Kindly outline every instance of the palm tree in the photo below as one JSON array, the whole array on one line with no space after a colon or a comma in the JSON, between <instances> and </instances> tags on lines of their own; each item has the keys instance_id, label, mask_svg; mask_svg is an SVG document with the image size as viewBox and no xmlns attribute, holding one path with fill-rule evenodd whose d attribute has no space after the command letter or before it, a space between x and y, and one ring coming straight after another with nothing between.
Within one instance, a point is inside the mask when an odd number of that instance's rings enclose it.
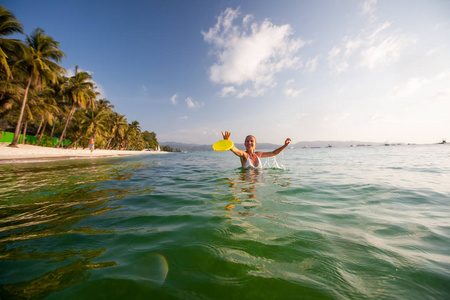
<instances>
[{"instance_id":1,"label":"palm tree","mask_svg":"<svg viewBox=\"0 0 450 300\"><path fill-rule=\"evenodd\" d=\"M97 103L98 106L107 108L107 109L112 111L112 110L114 107L114 105L111 105L109 100L105 99L99 99Z\"/></svg>"},{"instance_id":2,"label":"palm tree","mask_svg":"<svg viewBox=\"0 0 450 300\"><path fill-rule=\"evenodd\" d=\"M98 138L103 138L106 133L105 129L109 118L106 109L103 107L97 107L97 108L86 111L82 120L81 123L85 126L87 134L91 135L91 137L94 141Z\"/></svg>"},{"instance_id":3,"label":"palm tree","mask_svg":"<svg viewBox=\"0 0 450 300\"><path fill-rule=\"evenodd\" d=\"M16 105L20 107L19 103L21 102L21 96L24 91L20 84L15 83L11 81L5 81L0 79L0 119L4 119L7 115L13 111L13 109Z\"/></svg>"},{"instance_id":4,"label":"palm tree","mask_svg":"<svg viewBox=\"0 0 450 300\"><path fill-rule=\"evenodd\" d=\"M130 150L128 149L135 148L136 148L137 141L139 137L140 131L139 121L132 121L128 126L128 127L125 133L125 149Z\"/></svg>"},{"instance_id":5,"label":"palm tree","mask_svg":"<svg viewBox=\"0 0 450 300\"><path fill-rule=\"evenodd\" d=\"M26 134L29 122L33 122L35 119L35 113L37 110L37 106L38 106L41 99L40 98L37 94L37 90L31 90L29 94L28 99L23 117L24 124L23 129L22 140L22 144L25 144Z\"/></svg>"},{"instance_id":6,"label":"palm tree","mask_svg":"<svg viewBox=\"0 0 450 300\"><path fill-rule=\"evenodd\" d=\"M92 76L88 73L83 71L79 71L76 65L74 75L68 79L64 93L67 101L72 104L71 109L68 115L65 126L62 133L60 138L56 147L60 147L61 143L64 138L69 124L71 120L76 109L80 108L84 109L89 104L94 108L94 100L96 96L94 89L95 85L92 81Z\"/></svg>"},{"instance_id":7,"label":"palm tree","mask_svg":"<svg viewBox=\"0 0 450 300\"><path fill-rule=\"evenodd\" d=\"M68 136L72 141L72 142L68 147L68 148L72 148L75 144L78 148L78 144L82 139L87 137L86 131L86 125L83 121L83 115L80 111L76 111L69 127L68 132Z\"/></svg>"},{"instance_id":8,"label":"palm tree","mask_svg":"<svg viewBox=\"0 0 450 300\"><path fill-rule=\"evenodd\" d=\"M16 53L21 53L20 49L25 45L21 41L7 38L5 37L15 33L23 33L22 26L18 20L4 7L0 6L0 118L3 119L7 114L11 112L11 108L15 105L15 103L20 96L17 95L23 92L19 84L10 81L13 77L9 66L17 59Z\"/></svg>"},{"instance_id":9,"label":"palm tree","mask_svg":"<svg viewBox=\"0 0 450 300\"><path fill-rule=\"evenodd\" d=\"M48 87L44 87L40 90L30 89L23 118L24 125L23 128L23 133L22 144L26 143L25 142L27 129L29 124L33 124L36 119L41 118L41 126L44 121L43 116L47 114L48 108L45 102L45 96L52 90Z\"/></svg>"},{"instance_id":10,"label":"palm tree","mask_svg":"<svg viewBox=\"0 0 450 300\"><path fill-rule=\"evenodd\" d=\"M68 115L69 110L65 104L65 97L64 93L66 86L67 81L67 77L63 76L59 76L57 82L51 84L51 86L54 91L53 95L52 96L53 98L56 102L58 109L54 111L53 118L53 123L50 135L48 137L53 138L54 131L57 124L59 123L58 120L62 120L65 115Z\"/></svg>"},{"instance_id":11,"label":"palm tree","mask_svg":"<svg viewBox=\"0 0 450 300\"><path fill-rule=\"evenodd\" d=\"M52 61L59 62L61 58L66 55L62 51L58 49L59 43L52 38L44 34L43 30L37 28L31 36L27 36L27 45L24 49L22 57L13 65L13 68L27 77L26 86L23 97L22 104L15 130L13 141L10 146L16 147L19 139L19 133L30 87L33 82L35 88L39 88L44 84L48 82L55 82L60 74L65 72L64 68Z\"/></svg>"},{"instance_id":12,"label":"palm tree","mask_svg":"<svg viewBox=\"0 0 450 300\"><path fill-rule=\"evenodd\" d=\"M131 128L135 130L140 132L141 130L140 125L138 121L132 121L130 125Z\"/></svg>"},{"instance_id":13,"label":"palm tree","mask_svg":"<svg viewBox=\"0 0 450 300\"><path fill-rule=\"evenodd\" d=\"M115 138L119 140L123 139L125 132L125 131L128 126L128 124L125 118L126 117L115 112L114 111L110 117L110 136L105 149L109 149L112 140Z\"/></svg>"},{"instance_id":14,"label":"palm tree","mask_svg":"<svg viewBox=\"0 0 450 300\"><path fill-rule=\"evenodd\" d=\"M55 121L56 117L60 111L60 108L58 107L55 95L57 93L53 89L47 88L45 92L41 93L41 97L36 109L37 113L40 117L41 121L40 127L36 133L36 136L40 135L35 145L39 145L43 137L47 124L53 125L54 121Z\"/></svg>"},{"instance_id":15,"label":"palm tree","mask_svg":"<svg viewBox=\"0 0 450 300\"><path fill-rule=\"evenodd\" d=\"M12 52L12 50L18 46L23 45L21 41L17 40L3 38L6 36L16 33L23 33L23 28L20 22L16 19L14 15L4 7L0 6L0 65L5 71L6 75L6 79L11 78L12 74L7 60L8 58L7 52Z\"/></svg>"}]
</instances>

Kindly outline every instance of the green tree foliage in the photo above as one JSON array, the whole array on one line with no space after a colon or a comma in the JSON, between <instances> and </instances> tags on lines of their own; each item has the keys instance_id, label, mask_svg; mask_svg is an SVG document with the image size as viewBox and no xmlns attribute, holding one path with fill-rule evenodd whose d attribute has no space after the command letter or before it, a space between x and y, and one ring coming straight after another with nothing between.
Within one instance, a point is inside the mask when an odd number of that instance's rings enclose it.
<instances>
[{"instance_id":1,"label":"green tree foliage","mask_svg":"<svg viewBox=\"0 0 450 300\"><path fill-rule=\"evenodd\" d=\"M170 152L174 152L174 149L171 147L167 145L163 145L165 146L161 146L161 150L163 151Z\"/></svg>"},{"instance_id":2,"label":"green tree foliage","mask_svg":"<svg viewBox=\"0 0 450 300\"><path fill-rule=\"evenodd\" d=\"M7 80L12 76L8 59L16 53L17 47L21 45L20 41L13 39L9 39L5 38L5 37L15 33L23 33L23 28L20 22L16 19L14 15L5 8L0 5L0 67L5 73Z\"/></svg>"},{"instance_id":3,"label":"green tree foliage","mask_svg":"<svg viewBox=\"0 0 450 300\"><path fill-rule=\"evenodd\" d=\"M16 146L18 142L20 129L21 127L30 88L38 90L42 89L44 85L57 81L58 75L65 72L64 68L63 68L56 63L65 55L59 48L59 43L52 38L46 35L41 29L37 28L31 36L27 36L26 41L26 46L22 47L23 50L19 58L13 65L13 73L15 72L25 80L21 83L26 85L24 92L20 112L18 118L14 135L14 139L11 146Z\"/></svg>"},{"instance_id":4,"label":"green tree foliage","mask_svg":"<svg viewBox=\"0 0 450 300\"><path fill-rule=\"evenodd\" d=\"M66 83L63 89L64 99L71 108L67 117L66 122L58 143L56 147L60 146L62 141L65 137L66 131L76 109L86 109L89 103L93 108L94 106L96 94L94 91L95 84L92 81L92 77L88 72L79 71L78 66L75 66L75 75L67 79Z\"/></svg>"},{"instance_id":5,"label":"green tree foliage","mask_svg":"<svg viewBox=\"0 0 450 300\"><path fill-rule=\"evenodd\" d=\"M127 122L126 117L115 112L109 100L104 98L100 99L91 75L81 70L76 65L74 75L70 77L65 76L66 71L58 64L65 55L59 48L59 43L49 36L40 28L35 29L30 36L25 36L24 41L7 38L12 34L23 33L22 24L4 7L0 7L0 126L10 130L15 127L15 137L12 146L17 145L22 128L24 133L28 131L38 137L38 144L47 137L60 136L58 148L66 137L73 141L69 147L86 147L92 137L95 141L96 148L135 150L142 150L148 148L158 149L159 145L154 132L142 131L138 121Z\"/></svg>"},{"instance_id":6,"label":"green tree foliage","mask_svg":"<svg viewBox=\"0 0 450 300\"><path fill-rule=\"evenodd\" d=\"M156 133L152 132L148 132L147 130L142 133L142 135L145 142L146 142L145 147L145 148L149 149L150 148L154 149L158 148L159 145L156 138Z\"/></svg>"}]
</instances>

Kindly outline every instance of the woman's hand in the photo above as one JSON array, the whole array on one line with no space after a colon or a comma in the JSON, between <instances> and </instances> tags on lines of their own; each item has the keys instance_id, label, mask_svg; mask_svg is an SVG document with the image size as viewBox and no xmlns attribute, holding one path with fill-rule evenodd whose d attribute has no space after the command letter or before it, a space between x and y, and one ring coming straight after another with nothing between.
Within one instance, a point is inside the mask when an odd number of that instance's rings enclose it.
<instances>
[{"instance_id":1,"label":"woman's hand","mask_svg":"<svg viewBox=\"0 0 450 300\"><path fill-rule=\"evenodd\" d=\"M289 138L287 138L285 142L285 146L287 146L291 143L291 139Z\"/></svg>"},{"instance_id":2,"label":"woman's hand","mask_svg":"<svg viewBox=\"0 0 450 300\"><path fill-rule=\"evenodd\" d=\"M231 134L230 132L226 131L224 132L226 133L222 132L222 135L224 140L228 140L230 138Z\"/></svg>"}]
</instances>

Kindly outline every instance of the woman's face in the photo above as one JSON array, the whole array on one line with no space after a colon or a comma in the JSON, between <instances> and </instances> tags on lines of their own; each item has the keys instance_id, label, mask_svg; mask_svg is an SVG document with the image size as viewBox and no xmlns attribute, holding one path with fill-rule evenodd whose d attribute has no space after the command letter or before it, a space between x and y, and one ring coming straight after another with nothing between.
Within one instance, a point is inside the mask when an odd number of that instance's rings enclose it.
<instances>
[{"instance_id":1,"label":"woman's face","mask_svg":"<svg viewBox=\"0 0 450 300\"><path fill-rule=\"evenodd\" d=\"M250 148L255 148L257 144L256 142L256 138L253 136L250 135L246 137L245 142L245 146L247 149Z\"/></svg>"}]
</instances>

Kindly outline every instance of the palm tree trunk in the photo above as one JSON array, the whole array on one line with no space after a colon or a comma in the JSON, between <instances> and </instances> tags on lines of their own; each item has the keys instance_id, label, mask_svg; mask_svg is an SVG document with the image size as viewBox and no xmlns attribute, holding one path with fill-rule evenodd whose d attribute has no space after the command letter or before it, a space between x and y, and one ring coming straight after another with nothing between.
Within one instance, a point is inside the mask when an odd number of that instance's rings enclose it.
<instances>
[{"instance_id":1,"label":"palm tree trunk","mask_svg":"<svg viewBox=\"0 0 450 300\"><path fill-rule=\"evenodd\" d=\"M40 124L38 130L36 132L35 136L38 136L42 127L42 126L44 122L44 118L41 118Z\"/></svg>"},{"instance_id":2,"label":"palm tree trunk","mask_svg":"<svg viewBox=\"0 0 450 300\"><path fill-rule=\"evenodd\" d=\"M38 140L36 143L36 144L38 147L42 139L43 135L44 134L47 123L47 120L45 120L43 127Z\"/></svg>"},{"instance_id":3,"label":"palm tree trunk","mask_svg":"<svg viewBox=\"0 0 450 300\"><path fill-rule=\"evenodd\" d=\"M32 78L30 75L25 91L22 103L21 109L18 120L17 122L13 140L13 142L8 146L13 147L17 147L18 141L19 143L20 134L20 130L23 117L26 105L27 97L28 93L31 83Z\"/></svg>"},{"instance_id":4,"label":"palm tree trunk","mask_svg":"<svg viewBox=\"0 0 450 300\"><path fill-rule=\"evenodd\" d=\"M56 124L56 119L53 124L52 129L50 134L50 138L53 138L53 135Z\"/></svg>"},{"instance_id":5,"label":"palm tree trunk","mask_svg":"<svg viewBox=\"0 0 450 300\"><path fill-rule=\"evenodd\" d=\"M78 143L83 137L83 135L78 138L67 147L68 148L72 148L74 144Z\"/></svg>"},{"instance_id":6,"label":"palm tree trunk","mask_svg":"<svg viewBox=\"0 0 450 300\"><path fill-rule=\"evenodd\" d=\"M64 128L57 145L56 144L55 148L59 148L64 137L65 137L66 131L70 122L71 119L74 113L76 108L75 104L74 104L71 109L68 117Z\"/></svg>"},{"instance_id":7,"label":"palm tree trunk","mask_svg":"<svg viewBox=\"0 0 450 300\"><path fill-rule=\"evenodd\" d=\"M114 136L113 134L109 139L106 146L106 149L109 150L110 144Z\"/></svg>"},{"instance_id":8,"label":"palm tree trunk","mask_svg":"<svg viewBox=\"0 0 450 300\"><path fill-rule=\"evenodd\" d=\"M22 140L22 144L25 144L26 133L27 129L28 121L28 118L25 122L23 130L23 135L22 133L23 138Z\"/></svg>"}]
</instances>

